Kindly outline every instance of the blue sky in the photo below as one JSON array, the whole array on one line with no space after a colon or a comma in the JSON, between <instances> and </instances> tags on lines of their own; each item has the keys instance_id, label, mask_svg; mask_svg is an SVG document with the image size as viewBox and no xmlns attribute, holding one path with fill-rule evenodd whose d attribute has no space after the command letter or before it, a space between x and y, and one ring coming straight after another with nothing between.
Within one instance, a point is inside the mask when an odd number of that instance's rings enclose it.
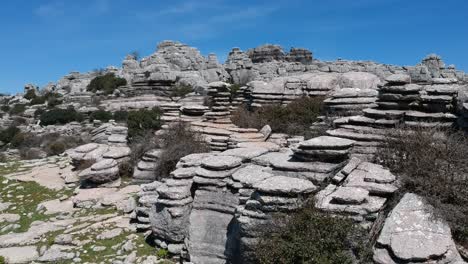
<instances>
[{"instance_id":1,"label":"blue sky","mask_svg":"<svg viewBox=\"0 0 468 264\"><path fill-rule=\"evenodd\" d=\"M0 92L12 93L22 91L24 84L31 83L42 85L56 80L71 71L87 71L112 65L119 66L126 54L136 50L145 57L154 51L157 43L166 39L177 40L199 48L204 55L214 51L223 62L232 47L239 47L244 50L265 43L281 44L286 50L293 46L309 48L317 59L332 60L336 58L370 60L391 64L415 65L428 53L436 53L442 56L447 64L454 64L461 70L468 71L468 1L464 0L329 0L325 1L297 0L262 1L250 0L231 1L223 0L74 0L25 0L21 1L3 1L0 5Z\"/></svg>"}]
</instances>

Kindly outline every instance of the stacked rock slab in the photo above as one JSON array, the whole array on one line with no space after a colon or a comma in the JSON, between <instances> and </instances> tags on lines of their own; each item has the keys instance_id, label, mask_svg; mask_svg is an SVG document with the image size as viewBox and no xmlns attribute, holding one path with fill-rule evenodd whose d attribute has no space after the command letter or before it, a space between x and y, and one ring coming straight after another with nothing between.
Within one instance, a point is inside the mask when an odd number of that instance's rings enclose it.
<instances>
[{"instance_id":1,"label":"stacked rock slab","mask_svg":"<svg viewBox=\"0 0 468 264\"><path fill-rule=\"evenodd\" d=\"M449 226L443 220L433 216L432 212L433 208L422 198L412 193L406 193L387 218L376 243L373 260L377 263L382 264L413 263L445 263L458 264L465 263L460 256L453 240Z\"/></svg>"},{"instance_id":2,"label":"stacked rock slab","mask_svg":"<svg viewBox=\"0 0 468 264\"><path fill-rule=\"evenodd\" d=\"M334 92L330 94L328 99L323 100L328 113L331 115L343 116L356 115L362 114L362 110L368 108L375 108L377 99L378 91L373 89L346 88L344 88Z\"/></svg>"},{"instance_id":3,"label":"stacked rock slab","mask_svg":"<svg viewBox=\"0 0 468 264\"><path fill-rule=\"evenodd\" d=\"M161 150L155 149L147 152L143 155L141 159L137 164L134 170L132 181L137 184L150 183L156 180L156 170L161 153Z\"/></svg>"},{"instance_id":4,"label":"stacked rock slab","mask_svg":"<svg viewBox=\"0 0 468 264\"><path fill-rule=\"evenodd\" d=\"M293 149L294 157L300 160L305 161L315 161L332 162L336 161L340 162L346 160L355 141L351 140L326 136L321 136L299 143L297 147Z\"/></svg>"},{"instance_id":5,"label":"stacked rock slab","mask_svg":"<svg viewBox=\"0 0 468 264\"><path fill-rule=\"evenodd\" d=\"M221 82L209 83L208 96L212 97L211 98L212 102L211 101L212 106L210 108L211 111L204 114L204 117L210 122L224 124L231 124L230 116L231 96L229 87L230 85L226 83Z\"/></svg>"},{"instance_id":6,"label":"stacked rock slab","mask_svg":"<svg viewBox=\"0 0 468 264\"><path fill-rule=\"evenodd\" d=\"M380 86L376 108L369 108L362 110L363 115L353 116L334 120L336 129L327 131L327 135L351 139L356 141L355 147L353 148L352 155L362 159L371 159L376 152L380 143L384 140L387 129L401 126L414 127L452 127L457 118L453 113L455 109L456 93L462 86L461 84L451 83L453 79L433 79L428 83L412 83L410 75L404 74L395 74L386 77L386 83Z\"/></svg>"},{"instance_id":7,"label":"stacked rock slab","mask_svg":"<svg viewBox=\"0 0 468 264\"><path fill-rule=\"evenodd\" d=\"M132 219L136 220L136 226L138 230L145 231L151 229L151 224L149 216L150 215L150 211L152 207L156 202L158 198L158 194L156 190L163 183L156 181L150 183L141 185L141 191L137 195L138 199L137 200L137 206L135 209L134 214L131 215Z\"/></svg>"},{"instance_id":8,"label":"stacked rock slab","mask_svg":"<svg viewBox=\"0 0 468 264\"><path fill-rule=\"evenodd\" d=\"M91 143L83 145L66 152L72 158L72 162L77 169L84 164L92 164L80 172L78 175L83 186L107 185L111 186L114 184L120 185L119 178L119 166L124 163L129 162L131 151L127 144L127 127L118 126L113 123L107 123L92 131L92 140L96 143Z\"/></svg>"},{"instance_id":9,"label":"stacked rock slab","mask_svg":"<svg viewBox=\"0 0 468 264\"><path fill-rule=\"evenodd\" d=\"M380 165L375 164L363 161L357 158L352 158L345 167L332 178L332 183L316 195L316 207L324 211L352 218L366 227L370 227L382 211L388 198L397 190L396 177L391 173Z\"/></svg>"},{"instance_id":10,"label":"stacked rock slab","mask_svg":"<svg viewBox=\"0 0 468 264\"><path fill-rule=\"evenodd\" d=\"M170 178L166 183L159 184L153 188L149 188L143 193L148 193L148 195L143 194L142 197L149 197L148 202L151 200L151 208L149 211L149 217L153 234L159 247L166 248L173 254L180 254L185 239L188 235L189 221L190 213L192 206L193 198L192 189L193 179L196 170L200 165L202 160L210 154L193 154L185 157L180 160L177 165L177 169L171 173Z\"/></svg>"},{"instance_id":11,"label":"stacked rock slab","mask_svg":"<svg viewBox=\"0 0 468 264\"><path fill-rule=\"evenodd\" d=\"M237 244L236 237L237 231L235 225L232 224L235 210L239 203L239 197L224 187L227 185L226 179L230 178L242 163L242 159L240 157L224 155L222 156L213 156L205 158L195 172L194 182L198 187L195 192L192 210L190 216L190 224L188 238L188 252L190 255L190 260L195 263L226 263L228 259L233 259Z\"/></svg>"}]
</instances>

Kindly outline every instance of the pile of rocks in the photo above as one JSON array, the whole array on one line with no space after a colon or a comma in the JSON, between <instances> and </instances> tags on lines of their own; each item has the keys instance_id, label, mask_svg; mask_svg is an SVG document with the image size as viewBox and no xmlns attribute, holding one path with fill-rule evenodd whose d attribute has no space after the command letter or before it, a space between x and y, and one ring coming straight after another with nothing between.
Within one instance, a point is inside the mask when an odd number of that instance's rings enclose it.
<instances>
[{"instance_id":1,"label":"pile of rocks","mask_svg":"<svg viewBox=\"0 0 468 264\"><path fill-rule=\"evenodd\" d=\"M352 158L345 167L332 178L334 184L330 184L316 195L316 207L324 211L330 212L334 214L346 215L361 223L365 226L370 227L384 207L387 200L397 189L396 177L380 165L362 161L356 158Z\"/></svg>"}]
</instances>

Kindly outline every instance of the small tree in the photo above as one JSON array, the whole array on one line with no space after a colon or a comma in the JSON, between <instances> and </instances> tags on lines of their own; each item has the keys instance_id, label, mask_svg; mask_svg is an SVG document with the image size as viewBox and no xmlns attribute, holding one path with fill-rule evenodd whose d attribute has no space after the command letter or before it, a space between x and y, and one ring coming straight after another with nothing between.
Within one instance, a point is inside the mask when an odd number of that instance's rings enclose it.
<instances>
[{"instance_id":1,"label":"small tree","mask_svg":"<svg viewBox=\"0 0 468 264\"><path fill-rule=\"evenodd\" d=\"M101 109L96 111L95 111L91 113L89 118L92 123L95 120L99 120L103 122L108 122L113 117L112 113Z\"/></svg>"}]
</instances>

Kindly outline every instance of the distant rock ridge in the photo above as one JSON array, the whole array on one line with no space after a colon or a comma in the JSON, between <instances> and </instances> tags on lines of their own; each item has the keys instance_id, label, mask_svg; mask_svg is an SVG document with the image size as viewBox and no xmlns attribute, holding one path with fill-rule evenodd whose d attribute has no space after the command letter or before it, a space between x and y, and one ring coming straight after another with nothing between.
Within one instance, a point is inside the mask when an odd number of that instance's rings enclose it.
<instances>
[{"instance_id":1,"label":"distant rock ridge","mask_svg":"<svg viewBox=\"0 0 468 264\"><path fill-rule=\"evenodd\" d=\"M86 87L93 78L100 74L111 72L126 79L131 86L134 84L157 83L190 85L194 87L205 87L209 82L222 81L241 84L245 84L251 81L269 81L276 77L293 76L314 72L334 73L363 72L374 74L382 80L393 74L409 74L414 82L429 82L434 78L452 78L464 82L468 82L468 75L461 71L456 70L454 65L446 66L440 56L431 53L418 64L414 66L400 66L377 63L372 61L351 61L347 60L325 61L314 59L311 51L303 48L292 48L287 53L280 45L267 44L243 51L239 48L233 48L229 54L224 64L219 63L215 54L210 54L206 57L202 55L198 49L176 41L166 41L158 44L154 53L139 60L132 55L128 55L123 61L121 68L109 67L100 72L96 71L85 73L72 72L62 78L56 83L51 83L41 89L57 91L63 94L78 94L86 91ZM35 85L27 85L29 89Z\"/></svg>"}]
</instances>

